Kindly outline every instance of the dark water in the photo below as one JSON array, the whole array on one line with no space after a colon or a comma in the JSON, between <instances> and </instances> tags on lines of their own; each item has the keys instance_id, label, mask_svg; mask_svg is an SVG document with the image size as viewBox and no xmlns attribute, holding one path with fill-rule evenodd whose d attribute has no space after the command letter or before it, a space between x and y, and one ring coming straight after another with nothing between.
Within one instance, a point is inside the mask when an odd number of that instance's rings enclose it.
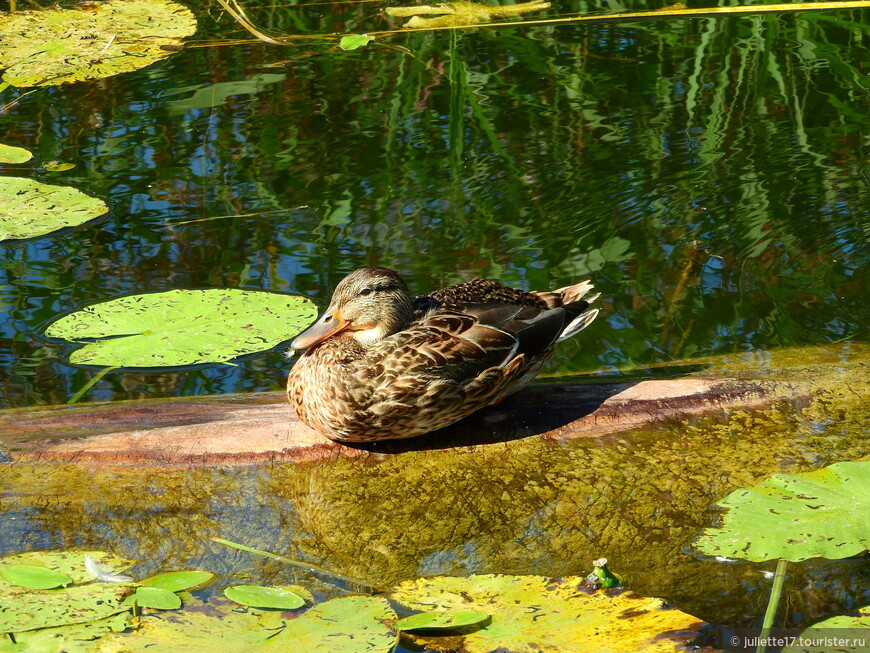
<instances>
[{"instance_id":1,"label":"dark water","mask_svg":"<svg viewBox=\"0 0 870 653\"><path fill-rule=\"evenodd\" d=\"M478 275L529 288L558 287L588 275L602 292L602 316L584 338L564 344L547 373L624 369L700 355L866 338L870 206L868 38L862 11L736 18L707 18L396 35L385 41L414 55L377 45L346 53L327 43L302 41L288 48L254 44L216 47L215 36L244 37L225 15L199 11L199 45L146 69L109 79L36 90L0 116L0 141L33 149L36 162L0 171L77 187L110 203L112 214L84 226L33 239L0 244L0 406L63 403L96 372L68 365L66 345L41 338L41 330L59 314L120 295L173 288L232 287L300 292L324 303L340 276L359 265L376 263L398 268L418 293ZM84 401L262 390L281 387L289 365L277 348L222 366L109 374L85 395ZM397 24L366 4L251 9L257 23L284 32L372 31ZM67 173L45 173L39 163L55 159L77 164ZM560 12L621 8L583 4L558 8ZM19 96L9 88L0 97L4 106Z\"/></svg>"}]
</instances>

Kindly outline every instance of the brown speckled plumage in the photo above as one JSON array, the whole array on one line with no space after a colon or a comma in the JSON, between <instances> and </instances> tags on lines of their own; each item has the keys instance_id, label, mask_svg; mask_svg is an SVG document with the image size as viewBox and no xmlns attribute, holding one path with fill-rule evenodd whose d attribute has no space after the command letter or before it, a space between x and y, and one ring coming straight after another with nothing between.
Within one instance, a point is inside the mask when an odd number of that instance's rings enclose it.
<instances>
[{"instance_id":1,"label":"brown speckled plumage","mask_svg":"<svg viewBox=\"0 0 870 653\"><path fill-rule=\"evenodd\" d=\"M599 311L586 309L595 298L582 299L593 288L588 281L554 291L528 292L479 279L452 286L412 299L398 274L385 268L360 268L340 282L324 315L291 343L293 348L305 350L288 375L288 397L302 421L336 441L361 442L413 437L444 427L522 388L535 377L557 341L569 337L591 323Z\"/></svg>"}]
</instances>

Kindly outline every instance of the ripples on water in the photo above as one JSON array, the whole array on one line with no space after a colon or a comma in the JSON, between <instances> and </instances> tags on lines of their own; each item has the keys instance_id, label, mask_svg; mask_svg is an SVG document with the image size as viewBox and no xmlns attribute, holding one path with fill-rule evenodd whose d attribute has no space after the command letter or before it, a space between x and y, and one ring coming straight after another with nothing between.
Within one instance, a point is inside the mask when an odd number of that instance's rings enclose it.
<instances>
[{"instance_id":1,"label":"ripples on water","mask_svg":"<svg viewBox=\"0 0 870 653\"><path fill-rule=\"evenodd\" d=\"M119 295L179 287L231 286L300 292L325 302L339 277L358 265L377 263L399 268L419 293L473 276L493 277L528 288L554 287L590 275L602 292L603 318L581 339L563 344L548 373L623 369L699 355L821 343L865 334L870 191L865 166L868 125L866 76L859 69L869 53L852 28L861 13L637 23L394 37L430 65L378 46L343 54L248 46L190 50L146 70L102 81L45 89L24 98L0 119L0 138L35 150L38 160L61 159L78 164L67 174L47 174L26 166L4 170L79 187L110 202L112 214L85 226L28 241L0 243L0 299L7 309L0 321L0 406L64 403L94 372L65 364L66 346L41 339L40 331L55 315ZM108 374L86 397L91 400L259 390L280 388L288 366L280 351L249 356L238 365Z\"/></svg>"}]
</instances>

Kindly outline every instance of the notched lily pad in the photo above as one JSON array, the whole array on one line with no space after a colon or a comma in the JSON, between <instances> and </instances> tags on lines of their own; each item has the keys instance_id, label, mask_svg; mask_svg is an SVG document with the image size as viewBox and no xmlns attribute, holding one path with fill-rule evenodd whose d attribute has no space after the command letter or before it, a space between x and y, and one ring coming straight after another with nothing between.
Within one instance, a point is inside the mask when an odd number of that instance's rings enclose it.
<instances>
[{"instance_id":1,"label":"notched lily pad","mask_svg":"<svg viewBox=\"0 0 870 653\"><path fill-rule=\"evenodd\" d=\"M491 614L492 623L463 637L462 651L477 653L504 650L513 653L536 653L542 650L551 650L563 653L592 653L617 650L643 653L681 650L681 646L697 637L701 621L683 612L666 608L661 600L619 590L591 591L583 587L584 579L577 577L553 579L537 576L480 575L466 578L438 577L404 582L391 593L394 600L415 609L477 610Z\"/></svg>"},{"instance_id":2,"label":"notched lily pad","mask_svg":"<svg viewBox=\"0 0 870 653\"><path fill-rule=\"evenodd\" d=\"M103 201L89 196L75 188L45 184L28 178L4 177L0 189L0 240L28 238L47 234L60 229L81 224L105 214L109 209Z\"/></svg>"},{"instance_id":3,"label":"notched lily pad","mask_svg":"<svg viewBox=\"0 0 870 653\"><path fill-rule=\"evenodd\" d=\"M32 157L32 153L25 149L0 143L0 164L4 163L11 164L19 164L29 161Z\"/></svg>"},{"instance_id":4,"label":"notched lily pad","mask_svg":"<svg viewBox=\"0 0 870 653\"><path fill-rule=\"evenodd\" d=\"M224 362L245 354L266 350L296 335L316 317L316 307L307 299L297 296L237 289L207 289L203 290L179 290L122 297L88 307L59 319L45 330L47 336L78 342L88 339L95 339L71 354L70 361L79 364L141 368L188 365L212 362Z\"/></svg>"},{"instance_id":5,"label":"notched lily pad","mask_svg":"<svg viewBox=\"0 0 870 653\"><path fill-rule=\"evenodd\" d=\"M251 585L237 585L228 587L224 591L224 595L229 599L237 603L251 607L290 610L302 607L305 603L304 599L291 591L284 589Z\"/></svg>"},{"instance_id":6,"label":"notched lily pad","mask_svg":"<svg viewBox=\"0 0 870 653\"><path fill-rule=\"evenodd\" d=\"M461 1L444 3L433 6L425 5L398 7L390 7L385 9L385 13L391 16L402 17L413 16L403 27L411 28L459 27L491 22L493 19L511 16L517 16L532 12L543 11L551 6L549 2L535 1L503 6L492 6L472 2ZM433 18L423 18L422 15L437 15Z\"/></svg>"},{"instance_id":7,"label":"notched lily pad","mask_svg":"<svg viewBox=\"0 0 870 653\"><path fill-rule=\"evenodd\" d=\"M840 559L858 554L870 548L870 462L840 462L818 471L795 474L777 474L750 488L736 490L718 503L729 510L724 514L722 527L707 529L694 545L705 554L754 561L763 561L781 559L794 562L814 558Z\"/></svg>"},{"instance_id":8,"label":"notched lily pad","mask_svg":"<svg viewBox=\"0 0 870 653\"><path fill-rule=\"evenodd\" d=\"M196 21L191 11L182 5L168 0L110 0L106 2L86 3L74 9L49 9L20 11L0 17L0 69L4 68L3 81L21 87L55 85L105 77L142 68L169 56L172 48L180 45L183 38L192 35L196 29Z\"/></svg>"}]
</instances>

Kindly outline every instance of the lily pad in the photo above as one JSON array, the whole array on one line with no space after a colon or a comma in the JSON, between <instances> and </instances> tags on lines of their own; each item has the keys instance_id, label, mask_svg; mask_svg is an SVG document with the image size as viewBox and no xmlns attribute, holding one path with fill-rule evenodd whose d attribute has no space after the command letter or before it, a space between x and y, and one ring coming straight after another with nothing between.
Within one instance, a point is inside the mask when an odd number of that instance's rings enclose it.
<instances>
[{"instance_id":1,"label":"lily pad","mask_svg":"<svg viewBox=\"0 0 870 653\"><path fill-rule=\"evenodd\" d=\"M184 571L168 572L159 574L140 581L140 584L146 587L158 588L172 592L176 592L193 589L198 589L213 581L217 577L214 573L206 571L195 570L193 571Z\"/></svg>"},{"instance_id":2,"label":"lily pad","mask_svg":"<svg viewBox=\"0 0 870 653\"><path fill-rule=\"evenodd\" d=\"M18 586L33 589L52 589L72 585L72 579L67 575L47 568L27 565L5 565L0 568L0 576L6 581Z\"/></svg>"},{"instance_id":3,"label":"lily pad","mask_svg":"<svg viewBox=\"0 0 870 653\"><path fill-rule=\"evenodd\" d=\"M480 611L456 609L434 612L426 612L417 614L401 619L394 624L395 628L402 631L427 630L453 630L484 623L490 619L489 615Z\"/></svg>"},{"instance_id":4,"label":"lily pad","mask_svg":"<svg viewBox=\"0 0 870 653\"><path fill-rule=\"evenodd\" d=\"M830 653L835 650L839 653L866 653L868 649L868 638L870 638L870 606L864 606L858 615L838 615L816 623L801 632L799 637L783 648L781 653ZM840 642L832 643L831 637L839 638Z\"/></svg>"},{"instance_id":5,"label":"lily pad","mask_svg":"<svg viewBox=\"0 0 870 653\"><path fill-rule=\"evenodd\" d=\"M708 528L694 545L705 554L755 561L782 559L793 562L814 558L840 559L858 554L870 548L870 462L841 462L816 471L797 474L776 474L751 488L735 490L718 504L729 510L724 514L722 528Z\"/></svg>"},{"instance_id":6,"label":"lily pad","mask_svg":"<svg viewBox=\"0 0 870 653\"><path fill-rule=\"evenodd\" d=\"M8 555L0 559L0 571L6 566L15 565L29 565L46 568L69 576L74 583L85 583L93 580L93 575L87 568L86 560L90 558L102 568L111 573L116 573L124 570L133 565L134 561L107 552L87 550L83 551L73 550L64 551L34 551Z\"/></svg>"},{"instance_id":7,"label":"lily pad","mask_svg":"<svg viewBox=\"0 0 870 653\"><path fill-rule=\"evenodd\" d=\"M168 590L152 587L139 587L122 601L124 605L131 605L136 604L140 607L144 607L162 610L172 610L180 608L182 603L180 598L173 592Z\"/></svg>"},{"instance_id":8,"label":"lily pad","mask_svg":"<svg viewBox=\"0 0 870 653\"><path fill-rule=\"evenodd\" d=\"M0 143L0 163L19 164L29 161L32 157L32 153L25 149Z\"/></svg>"},{"instance_id":9,"label":"lily pad","mask_svg":"<svg viewBox=\"0 0 870 653\"><path fill-rule=\"evenodd\" d=\"M104 202L72 187L45 184L28 178L4 177L0 189L0 241L38 236L71 226L76 226L105 214L109 210Z\"/></svg>"},{"instance_id":10,"label":"lily pad","mask_svg":"<svg viewBox=\"0 0 870 653\"><path fill-rule=\"evenodd\" d=\"M51 160L52 161L46 161L42 164L43 169L49 172L60 172L64 171L69 170L75 167L74 163Z\"/></svg>"},{"instance_id":11,"label":"lily pad","mask_svg":"<svg viewBox=\"0 0 870 653\"><path fill-rule=\"evenodd\" d=\"M288 622L286 627L257 652L314 651L328 651L332 653L389 653L399 639L384 622L397 617L384 598L367 596L350 596L333 599L313 607L294 620Z\"/></svg>"},{"instance_id":12,"label":"lily pad","mask_svg":"<svg viewBox=\"0 0 870 653\"><path fill-rule=\"evenodd\" d=\"M0 69L4 68L3 81L16 86L46 86L100 78L142 68L167 57L181 44L181 39L196 32L196 22L192 12L185 7L170 0L110 0L106 2L86 3L75 9L49 9L18 11L0 17Z\"/></svg>"},{"instance_id":13,"label":"lily pad","mask_svg":"<svg viewBox=\"0 0 870 653\"><path fill-rule=\"evenodd\" d=\"M136 631L132 633L110 633L99 640L97 650L103 653L153 653L159 651L171 651L175 653L200 653L204 651L219 651L223 653L247 653L260 650L282 625L280 613L260 613L238 609L237 605L212 601L205 603L197 599L186 602L184 611L169 613L154 613L142 617Z\"/></svg>"},{"instance_id":14,"label":"lily pad","mask_svg":"<svg viewBox=\"0 0 870 653\"><path fill-rule=\"evenodd\" d=\"M340 39L339 46L342 50L350 51L357 49L366 45L374 39L375 37L364 34L353 34L344 36Z\"/></svg>"},{"instance_id":15,"label":"lily pad","mask_svg":"<svg viewBox=\"0 0 870 653\"><path fill-rule=\"evenodd\" d=\"M305 600L291 591L272 587L266 587L251 585L238 585L225 588L224 594L227 598L242 605L260 608L274 608L288 610L300 608L305 604Z\"/></svg>"},{"instance_id":16,"label":"lily pad","mask_svg":"<svg viewBox=\"0 0 870 653\"><path fill-rule=\"evenodd\" d=\"M129 611L128 607L121 605L121 597L129 586L101 583L95 583L84 585L75 585L62 590L47 591L26 589L10 584L0 582L0 596L4 597L0 604L0 633L9 632L15 633L43 628L90 622Z\"/></svg>"},{"instance_id":17,"label":"lily pad","mask_svg":"<svg viewBox=\"0 0 870 653\"><path fill-rule=\"evenodd\" d=\"M408 28L426 28L459 27L491 22L495 18L521 15L532 12L542 11L550 7L550 3L542 0L535 0L528 2L501 6L495 5L486 5L474 2L462 1L441 3L436 5L422 5L391 7L384 9L387 15L398 17L412 16L403 27ZM432 18L423 18L422 15L438 15Z\"/></svg>"},{"instance_id":18,"label":"lily pad","mask_svg":"<svg viewBox=\"0 0 870 653\"><path fill-rule=\"evenodd\" d=\"M125 631L132 616L128 611L92 622L45 628L15 634L15 642L6 637L0 637L0 653L78 653L93 650L95 640L108 633Z\"/></svg>"},{"instance_id":19,"label":"lily pad","mask_svg":"<svg viewBox=\"0 0 870 653\"><path fill-rule=\"evenodd\" d=\"M393 599L414 609L433 610L471 609L489 613L493 619L489 625L464 636L463 650L469 653L482 653L501 649L513 653L530 653L549 650L565 653L592 653L619 650L639 653L682 650L681 646L696 637L702 622L688 614L666 607L661 599L643 597L626 591L593 591L584 589L582 577L568 577L556 580L538 576L479 575L465 578L453 577L437 577L401 583L392 593Z\"/></svg>"},{"instance_id":20,"label":"lily pad","mask_svg":"<svg viewBox=\"0 0 870 653\"><path fill-rule=\"evenodd\" d=\"M180 290L123 297L88 307L59 319L46 329L47 336L75 341L97 339L72 353L69 361L80 364L137 368L186 365L213 362L225 362L242 355L268 349L297 334L316 317L316 306L303 297L266 292L235 289L207 289L203 290Z\"/></svg>"}]
</instances>

